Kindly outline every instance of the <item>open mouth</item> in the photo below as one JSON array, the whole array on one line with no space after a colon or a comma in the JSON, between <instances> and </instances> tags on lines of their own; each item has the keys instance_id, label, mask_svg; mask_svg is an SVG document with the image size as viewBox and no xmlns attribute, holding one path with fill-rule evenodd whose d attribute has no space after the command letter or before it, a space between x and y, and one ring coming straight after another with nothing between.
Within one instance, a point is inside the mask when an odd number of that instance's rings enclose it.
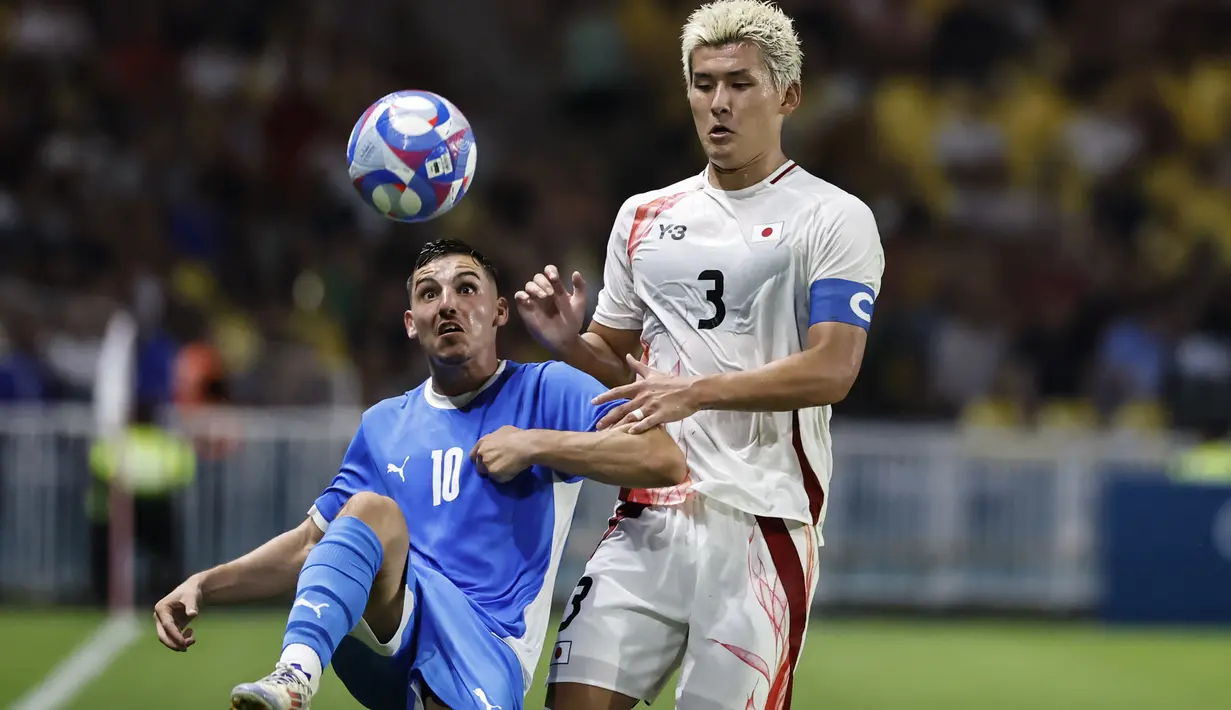
<instances>
[{"instance_id":1,"label":"open mouth","mask_svg":"<svg viewBox=\"0 0 1231 710\"><path fill-rule=\"evenodd\" d=\"M463 331L462 327L458 324L453 322L444 322L437 328L437 335L440 336L458 333L462 333Z\"/></svg>"},{"instance_id":2,"label":"open mouth","mask_svg":"<svg viewBox=\"0 0 1231 710\"><path fill-rule=\"evenodd\" d=\"M717 137L718 136L728 136L732 134L732 131L724 126L715 126L709 130L709 135Z\"/></svg>"}]
</instances>

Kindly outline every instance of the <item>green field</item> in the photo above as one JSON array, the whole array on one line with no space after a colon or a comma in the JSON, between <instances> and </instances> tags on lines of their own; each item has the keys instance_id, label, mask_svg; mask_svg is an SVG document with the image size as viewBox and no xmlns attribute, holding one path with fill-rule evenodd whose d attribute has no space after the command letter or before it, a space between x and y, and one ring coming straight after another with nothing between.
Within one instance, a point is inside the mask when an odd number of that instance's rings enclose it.
<instances>
[{"instance_id":1,"label":"green field","mask_svg":"<svg viewBox=\"0 0 1231 710\"><path fill-rule=\"evenodd\" d=\"M854 710L1197 710L1231 707L1231 634L1172 632L1110 631L1087 625L908 621L829 621L816 619L797 678L795 709ZM160 647L152 630L116 660L99 680L88 686L69 707L81 710L132 708L220 709L227 707L228 691L235 683L263 676L277 656L284 616L270 613L206 614L197 627L198 644L186 654L173 653ZM0 707L4 707L37 682L98 623L101 617L85 613L12 611L0 612L0 635L5 651L0 670ZM313 707L322 710L354 710L358 708L335 679L327 678ZM524 706L529 710L543 708L540 681ZM668 694L655 707L672 708Z\"/></svg>"}]
</instances>

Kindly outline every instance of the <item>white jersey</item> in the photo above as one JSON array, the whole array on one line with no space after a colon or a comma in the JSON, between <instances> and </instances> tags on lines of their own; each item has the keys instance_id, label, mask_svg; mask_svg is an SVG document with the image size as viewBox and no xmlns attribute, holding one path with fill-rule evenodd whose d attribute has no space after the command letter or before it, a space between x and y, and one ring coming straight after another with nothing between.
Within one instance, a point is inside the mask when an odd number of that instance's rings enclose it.
<instances>
[{"instance_id":1,"label":"white jersey","mask_svg":"<svg viewBox=\"0 0 1231 710\"><path fill-rule=\"evenodd\" d=\"M609 328L641 331L646 363L657 370L680 375L702 375L751 370L806 348L808 327L818 322L837 321L868 328L885 261L873 214L862 201L789 161L761 183L738 191L723 191L711 185L705 172L663 189L631 197L620 209L612 232L594 321ZM667 428L688 456L689 479L676 488L622 492L625 501L654 505L680 504L691 494L705 495L749 514L821 524L832 467L829 405L790 412L702 411Z\"/></svg>"}]
</instances>

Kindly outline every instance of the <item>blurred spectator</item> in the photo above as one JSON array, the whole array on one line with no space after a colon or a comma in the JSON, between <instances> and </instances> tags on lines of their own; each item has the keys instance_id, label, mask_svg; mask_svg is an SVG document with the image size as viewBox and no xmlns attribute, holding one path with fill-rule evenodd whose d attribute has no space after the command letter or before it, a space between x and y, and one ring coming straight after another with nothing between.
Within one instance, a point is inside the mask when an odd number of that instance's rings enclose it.
<instances>
[{"instance_id":1,"label":"blurred spectator","mask_svg":"<svg viewBox=\"0 0 1231 710\"><path fill-rule=\"evenodd\" d=\"M993 263L967 255L954 255L949 297L945 299L944 313L931 332L931 348L927 378L944 411L952 413L977 399L989 396L996 378L1010 346L1010 333L1003 316Z\"/></svg>"},{"instance_id":2,"label":"blurred spectator","mask_svg":"<svg viewBox=\"0 0 1231 710\"><path fill-rule=\"evenodd\" d=\"M182 579L182 560L178 552L180 533L174 494L190 485L196 476L196 459L190 442L156 424L153 403L140 401L133 414L132 422L116 440L98 440L90 451L90 466L94 477L85 502L91 522L92 567L96 601L102 603L107 600L111 582L111 565L116 559L112 545L132 543L137 558L138 584L135 600L142 604L152 604ZM113 537L111 528L121 524L131 533L131 541ZM111 517L117 513L131 518L121 523Z\"/></svg>"},{"instance_id":3,"label":"blurred spectator","mask_svg":"<svg viewBox=\"0 0 1231 710\"><path fill-rule=\"evenodd\" d=\"M1157 400L1163 396L1165 379L1170 368L1171 353L1175 345L1176 327L1181 324L1168 302L1150 303L1137 313L1113 321L1104 332L1095 361L1097 399L1109 410L1135 400Z\"/></svg>"},{"instance_id":4,"label":"blurred spectator","mask_svg":"<svg viewBox=\"0 0 1231 710\"><path fill-rule=\"evenodd\" d=\"M35 402L51 398L54 392L54 378L41 358L35 328L27 321L13 320L0 349L0 402Z\"/></svg>"}]
</instances>

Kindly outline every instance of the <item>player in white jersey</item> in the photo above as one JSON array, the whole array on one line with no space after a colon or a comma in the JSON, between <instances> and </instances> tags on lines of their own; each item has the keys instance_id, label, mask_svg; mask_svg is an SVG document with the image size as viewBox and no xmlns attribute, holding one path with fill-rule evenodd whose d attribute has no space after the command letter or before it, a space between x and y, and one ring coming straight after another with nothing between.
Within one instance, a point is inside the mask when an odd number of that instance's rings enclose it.
<instances>
[{"instance_id":1,"label":"player in white jersey","mask_svg":"<svg viewBox=\"0 0 1231 710\"><path fill-rule=\"evenodd\" d=\"M701 173L663 189L632 197L622 206L611 234L597 310L587 332L578 336L586 302L584 282L575 272L571 292L551 265L517 293L518 308L532 333L556 355L614 388L595 402L629 398L599 425L635 422L634 430L665 424L688 456L689 479L673 490L625 491L608 534L596 550L565 612L552 660L548 705L555 710L621 710L654 699L677 665L681 670L675 707L686 710L788 708L817 576L821 526L832 465L829 430L830 405L843 399L857 377L883 269L883 253L873 215L863 202L788 161L781 148L782 121L799 105L801 53L791 20L773 5L751 0L722 0L696 10L683 30L683 62L694 121L709 163Z\"/></svg>"}]
</instances>

